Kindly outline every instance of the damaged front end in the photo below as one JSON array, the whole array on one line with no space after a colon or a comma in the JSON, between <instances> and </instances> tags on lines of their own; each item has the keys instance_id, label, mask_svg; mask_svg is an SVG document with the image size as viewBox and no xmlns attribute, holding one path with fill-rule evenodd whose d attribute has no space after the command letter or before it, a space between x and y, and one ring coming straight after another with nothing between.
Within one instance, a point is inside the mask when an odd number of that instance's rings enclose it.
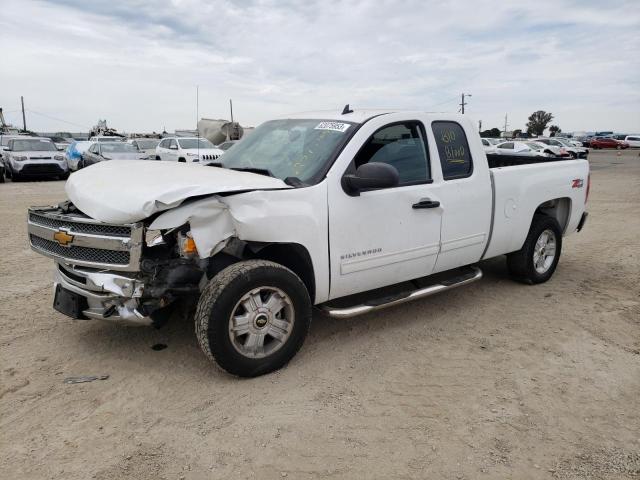
<instances>
[{"instance_id":1,"label":"damaged front end","mask_svg":"<svg viewBox=\"0 0 640 480\"><path fill-rule=\"evenodd\" d=\"M209 260L200 258L187 225L165 231L149 231L143 222L120 225L97 222L80 212L69 202L56 207L33 207L29 209L28 226L30 244L34 251L55 259L54 285L55 293L54 308L67 315L79 319L98 319L127 324L162 326L176 309L193 307L199 295L201 282L205 279Z\"/></svg>"}]
</instances>

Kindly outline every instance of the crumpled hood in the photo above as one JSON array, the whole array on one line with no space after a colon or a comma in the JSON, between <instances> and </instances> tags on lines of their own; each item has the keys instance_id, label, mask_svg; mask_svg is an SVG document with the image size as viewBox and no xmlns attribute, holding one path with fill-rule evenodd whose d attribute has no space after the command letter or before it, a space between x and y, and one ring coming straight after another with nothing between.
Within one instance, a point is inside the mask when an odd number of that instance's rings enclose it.
<instances>
[{"instance_id":1,"label":"crumpled hood","mask_svg":"<svg viewBox=\"0 0 640 480\"><path fill-rule=\"evenodd\" d=\"M190 197L229 192L292 188L279 179L252 173L183 163L165 162L128 161L124 160L101 162L73 173L66 184L65 189L69 198L77 208L94 219L106 223L122 224L140 221L158 212L174 208Z\"/></svg>"}]
</instances>

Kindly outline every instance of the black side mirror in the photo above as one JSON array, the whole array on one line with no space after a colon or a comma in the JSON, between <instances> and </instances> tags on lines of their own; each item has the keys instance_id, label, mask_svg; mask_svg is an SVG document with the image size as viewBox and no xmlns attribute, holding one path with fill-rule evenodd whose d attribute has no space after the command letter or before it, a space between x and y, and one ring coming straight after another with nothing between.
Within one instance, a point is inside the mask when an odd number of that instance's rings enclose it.
<instances>
[{"instance_id":1,"label":"black side mirror","mask_svg":"<svg viewBox=\"0 0 640 480\"><path fill-rule=\"evenodd\" d=\"M377 162L371 162L362 165L356 169L355 174L348 174L343 177L343 186L349 195L359 195L360 191L364 190L385 188L396 187L399 183L399 174L396 168L388 164Z\"/></svg>"}]
</instances>

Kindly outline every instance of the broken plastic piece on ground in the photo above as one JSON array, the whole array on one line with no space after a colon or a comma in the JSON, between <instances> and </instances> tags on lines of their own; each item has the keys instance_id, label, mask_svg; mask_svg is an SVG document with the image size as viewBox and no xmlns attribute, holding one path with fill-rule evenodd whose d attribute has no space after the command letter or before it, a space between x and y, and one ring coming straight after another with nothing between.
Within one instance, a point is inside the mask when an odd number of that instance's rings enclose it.
<instances>
[{"instance_id":1,"label":"broken plastic piece on ground","mask_svg":"<svg viewBox=\"0 0 640 480\"><path fill-rule=\"evenodd\" d=\"M87 376L69 377L64 379L64 383L69 384L83 383L90 382L97 380L105 380L109 378L109 375L100 375L96 376Z\"/></svg>"},{"instance_id":2,"label":"broken plastic piece on ground","mask_svg":"<svg viewBox=\"0 0 640 480\"><path fill-rule=\"evenodd\" d=\"M157 351L163 350L163 349L167 348L167 345L165 344L159 343L151 346L151 349Z\"/></svg>"}]
</instances>

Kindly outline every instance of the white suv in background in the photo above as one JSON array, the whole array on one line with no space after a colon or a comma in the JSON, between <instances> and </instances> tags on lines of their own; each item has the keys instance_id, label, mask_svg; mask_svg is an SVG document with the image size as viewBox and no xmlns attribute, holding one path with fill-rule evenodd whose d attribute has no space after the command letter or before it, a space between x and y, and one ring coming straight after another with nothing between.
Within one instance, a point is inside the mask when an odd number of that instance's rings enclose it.
<instances>
[{"instance_id":1,"label":"white suv in background","mask_svg":"<svg viewBox=\"0 0 640 480\"><path fill-rule=\"evenodd\" d=\"M640 135L632 135L630 136L626 136L624 141L629 144L630 147L635 148L639 148L640 146Z\"/></svg>"},{"instance_id":2,"label":"white suv in background","mask_svg":"<svg viewBox=\"0 0 640 480\"><path fill-rule=\"evenodd\" d=\"M169 161L173 161L189 163L201 162L209 162L217 160L225 151L217 148L208 140L204 138L192 137L171 137L162 139L156 148L156 160Z\"/></svg>"}]
</instances>

